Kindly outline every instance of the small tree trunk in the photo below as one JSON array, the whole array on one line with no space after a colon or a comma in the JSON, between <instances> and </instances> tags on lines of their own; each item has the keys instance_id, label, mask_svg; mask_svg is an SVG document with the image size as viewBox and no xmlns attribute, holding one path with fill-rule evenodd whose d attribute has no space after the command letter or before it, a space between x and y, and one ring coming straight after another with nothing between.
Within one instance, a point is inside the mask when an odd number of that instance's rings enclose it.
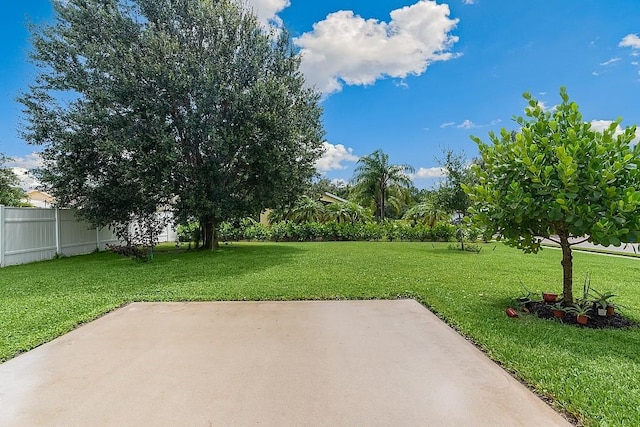
<instances>
[{"instance_id":1,"label":"small tree trunk","mask_svg":"<svg viewBox=\"0 0 640 427\"><path fill-rule=\"evenodd\" d=\"M212 220L207 219L203 219L201 222L203 230L203 234L202 239L203 237L202 248L205 250L213 250L213 229L214 229Z\"/></svg>"},{"instance_id":2,"label":"small tree trunk","mask_svg":"<svg viewBox=\"0 0 640 427\"><path fill-rule=\"evenodd\" d=\"M217 223L213 223L212 232L212 239L211 250L215 250L219 249L219 244L218 239L219 241L218 232L218 225Z\"/></svg>"},{"instance_id":3,"label":"small tree trunk","mask_svg":"<svg viewBox=\"0 0 640 427\"><path fill-rule=\"evenodd\" d=\"M559 235L563 255L561 263L563 270L563 305L572 305L574 302L572 287L572 253L571 246L569 243L567 235Z\"/></svg>"},{"instance_id":4,"label":"small tree trunk","mask_svg":"<svg viewBox=\"0 0 640 427\"><path fill-rule=\"evenodd\" d=\"M460 241L461 247L461 251L465 252L464 239L464 231L462 222L460 222L458 226L459 239ZM461 217L462 215L458 212L456 212L456 216L459 221L461 221Z\"/></svg>"}]
</instances>

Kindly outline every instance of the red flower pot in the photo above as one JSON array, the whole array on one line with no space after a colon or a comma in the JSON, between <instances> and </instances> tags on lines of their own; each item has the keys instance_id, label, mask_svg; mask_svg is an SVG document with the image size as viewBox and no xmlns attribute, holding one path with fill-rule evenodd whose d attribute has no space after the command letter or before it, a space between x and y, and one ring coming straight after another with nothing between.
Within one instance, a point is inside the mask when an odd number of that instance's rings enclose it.
<instances>
[{"instance_id":1,"label":"red flower pot","mask_svg":"<svg viewBox=\"0 0 640 427\"><path fill-rule=\"evenodd\" d=\"M553 314L555 318L560 318L564 317L565 312L562 310L553 310Z\"/></svg>"},{"instance_id":2,"label":"red flower pot","mask_svg":"<svg viewBox=\"0 0 640 427\"><path fill-rule=\"evenodd\" d=\"M514 308L508 307L505 311L506 315L512 318L515 318L519 316L517 312Z\"/></svg>"},{"instance_id":3,"label":"red flower pot","mask_svg":"<svg viewBox=\"0 0 640 427\"><path fill-rule=\"evenodd\" d=\"M543 293L543 301L546 303L553 303L557 301L558 294L548 293Z\"/></svg>"},{"instance_id":4,"label":"red flower pot","mask_svg":"<svg viewBox=\"0 0 640 427\"><path fill-rule=\"evenodd\" d=\"M578 324L586 325L588 320L588 317L585 315L578 315L576 319Z\"/></svg>"},{"instance_id":5,"label":"red flower pot","mask_svg":"<svg viewBox=\"0 0 640 427\"><path fill-rule=\"evenodd\" d=\"M607 316L613 316L615 312L615 307L613 306L607 306Z\"/></svg>"}]
</instances>

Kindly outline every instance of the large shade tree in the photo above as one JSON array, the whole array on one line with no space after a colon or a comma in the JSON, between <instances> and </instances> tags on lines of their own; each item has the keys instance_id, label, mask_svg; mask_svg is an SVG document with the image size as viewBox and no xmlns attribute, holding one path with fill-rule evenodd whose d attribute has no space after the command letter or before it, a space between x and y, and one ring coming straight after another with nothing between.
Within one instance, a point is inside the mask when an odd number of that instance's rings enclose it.
<instances>
[{"instance_id":1,"label":"large shade tree","mask_svg":"<svg viewBox=\"0 0 640 427\"><path fill-rule=\"evenodd\" d=\"M375 215L380 221L384 221L387 207L387 203L390 195L397 191L411 187L412 183L411 179L407 174L414 172L414 168L409 165L403 164L391 164L389 161L389 156L381 150L376 150L372 154L362 157L358 160L353 179L355 190L361 200L372 200L375 207Z\"/></svg>"},{"instance_id":2,"label":"large shade tree","mask_svg":"<svg viewBox=\"0 0 640 427\"><path fill-rule=\"evenodd\" d=\"M581 241L590 241L596 244L619 246L623 242L637 242L640 236L640 147L632 143L637 134L635 126L619 129L619 119L602 132L583 120L577 104L569 99L566 89L560 88L562 102L552 111L543 109L540 103L528 93L523 96L528 102L524 117L514 118L520 129L513 133L502 128L500 135L489 133L491 144L483 143L478 137L472 137L479 147L484 165L472 167L479 180L478 185L465 187L475 204L471 209L474 220L488 227L511 245L532 253L539 251L542 238L550 239L562 247L563 295L565 305L573 303L573 277L572 246Z\"/></svg>"},{"instance_id":3,"label":"large shade tree","mask_svg":"<svg viewBox=\"0 0 640 427\"><path fill-rule=\"evenodd\" d=\"M43 146L44 167L41 177L61 205L79 208L80 214L97 226L126 221L133 215L151 215L161 206L172 206L179 221L198 220L203 230L204 247L217 246L216 228L221 221L255 214L266 208L289 203L302 193L315 172L314 161L322 154L322 128L318 94L306 87L299 69L300 57L292 47L287 31L267 32L240 2L232 0L54 0L56 23L33 30L33 61L41 68L37 80L21 98L28 118L25 135L29 142Z\"/></svg>"}]
</instances>

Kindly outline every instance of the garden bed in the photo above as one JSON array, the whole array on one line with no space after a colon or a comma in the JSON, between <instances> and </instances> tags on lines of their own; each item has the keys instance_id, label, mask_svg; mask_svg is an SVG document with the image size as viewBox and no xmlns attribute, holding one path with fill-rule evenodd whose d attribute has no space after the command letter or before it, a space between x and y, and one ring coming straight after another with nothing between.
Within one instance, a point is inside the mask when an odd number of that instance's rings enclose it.
<instances>
[{"instance_id":1,"label":"garden bed","mask_svg":"<svg viewBox=\"0 0 640 427\"><path fill-rule=\"evenodd\" d=\"M554 318L553 305L540 301L531 301L524 305L523 310L534 314L543 319L552 319L557 320L565 324L569 324L584 327L596 329L608 328L613 329L627 328L638 325L617 312L610 316L599 316L594 308L589 313L589 318L585 326L577 323L576 316L570 314L566 314L561 318Z\"/></svg>"}]
</instances>

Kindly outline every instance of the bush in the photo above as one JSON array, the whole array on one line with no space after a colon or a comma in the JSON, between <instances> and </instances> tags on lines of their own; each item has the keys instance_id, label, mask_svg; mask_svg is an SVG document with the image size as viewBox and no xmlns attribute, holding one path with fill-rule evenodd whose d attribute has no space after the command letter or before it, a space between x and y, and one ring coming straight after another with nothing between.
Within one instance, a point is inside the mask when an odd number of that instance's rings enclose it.
<instances>
[{"instance_id":1,"label":"bush","mask_svg":"<svg viewBox=\"0 0 640 427\"><path fill-rule=\"evenodd\" d=\"M189 242L196 242L200 241L200 229L199 222L193 221L186 224L182 224L178 225L177 230L178 242L186 243Z\"/></svg>"},{"instance_id":2,"label":"bush","mask_svg":"<svg viewBox=\"0 0 640 427\"><path fill-rule=\"evenodd\" d=\"M433 226L431 230L431 240L440 241L449 241L455 236L456 232L456 226L447 222L441 221Z\"/></svg>"},{"instance_id":3,"label":"bush","mask_svg":"<svg viewBox=\"0 0 640 427\"><path fill-rule=\"evenodd\" d=\"M220 224L218 236L220 240L224 242L234 241L238 241L242 239L244 235L243 230L238 226L233 226L235 225L229 222L224 222Z\"/></svg>"},{"instance_id":4,"label":"bush","mask_svg":"<svg viewBox=\"0 0 640 427\"><path fill-rule=\"evenodd\" d=\"M268 226L256 222L249 225L244 228L243 235L244 239L249 240L265 241L271 239L271 231Z\"/></svg>"},{"instance_id":5,"label":"bush","mask_svg":"<svg viewBox=\"0 0 640 427\"><path fill-rule=\"evenodd\" d=\"M305 222L298 224L285 220L267 226L250 219L240 221L236 226L230 223L223 223L220 227L219 237L224 241L245 239L262 241L269 240L278 242L295 241L377 241L385 238L389 241L449 241L456 234L456 227L446 222L440 222L431 227L425 224L417 224L413 226L405 221L388 221L384 223L358 223L330 221L325 223L313 222Z\"/></svg>"}]
</instances>

